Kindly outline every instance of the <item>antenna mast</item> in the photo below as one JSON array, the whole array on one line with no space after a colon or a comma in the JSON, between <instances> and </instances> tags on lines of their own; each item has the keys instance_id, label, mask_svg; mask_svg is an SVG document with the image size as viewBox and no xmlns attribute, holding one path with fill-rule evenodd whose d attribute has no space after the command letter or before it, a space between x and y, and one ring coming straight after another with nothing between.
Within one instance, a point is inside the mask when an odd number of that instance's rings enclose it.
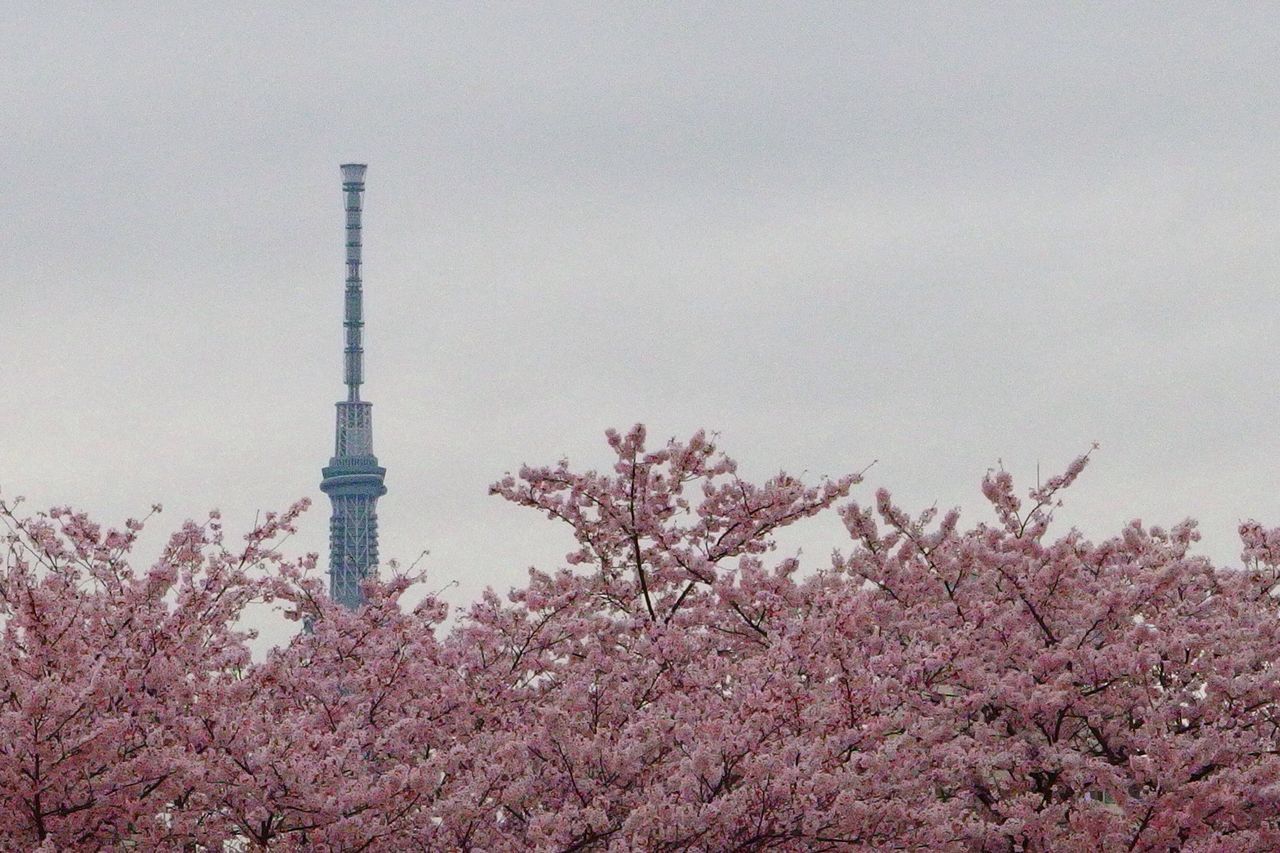
<instances>
[{"instance_id":1,"label":"antenna mast","mask_svg":"<svg viewBox=\"0 0 1280 853\"><path fill-rule=\"evenodd\" d=\"M366 164L345 164L341 166L346 215L346 264L347 268L344 321L345 343L345 363L344 380L348 389L348 402L359 402L359 387L363 381L363 297L361 271L362 239L362 223L361 218Z\"/></svg>"}]
</instances>

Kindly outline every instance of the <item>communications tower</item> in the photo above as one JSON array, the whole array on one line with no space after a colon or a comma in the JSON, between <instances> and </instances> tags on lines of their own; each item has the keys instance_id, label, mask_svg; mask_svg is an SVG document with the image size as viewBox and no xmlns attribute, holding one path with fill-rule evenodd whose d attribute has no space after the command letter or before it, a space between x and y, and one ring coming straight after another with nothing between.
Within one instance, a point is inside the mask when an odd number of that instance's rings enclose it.
<instances>
[{"instance_id":1,"label":"communications tower","mask_svg":"<svg viewBox=\"0 0 1280 853\"><path fill-rule=\"evenodd\" d=\"M346 216L346 277L344 323L344 380L347 387L347 399L336 404L336 431L334 455L322 472L321 490L330 497L332 505L330 528L330 596L337 602L353 610L364 601L359 584L377 567L378 553L376 503L385 492L385 468L379 466L373 451L372 436L372 403L360 400L360 386L363 381L363 300L361 270L362 233L361 218L366 164L345 164L341 167Z\"/></svg>"}]
</instances>

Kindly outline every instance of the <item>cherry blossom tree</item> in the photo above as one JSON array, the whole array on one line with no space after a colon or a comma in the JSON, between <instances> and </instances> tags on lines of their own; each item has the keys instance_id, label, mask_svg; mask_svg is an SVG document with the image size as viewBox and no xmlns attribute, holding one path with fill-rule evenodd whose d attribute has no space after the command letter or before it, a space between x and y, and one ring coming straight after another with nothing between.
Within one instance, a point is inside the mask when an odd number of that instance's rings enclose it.
<instances>
[{"instance_id":1,"label":"cherry blossom tree","mask_svg":"<svg viewBox=\"0 0 1280 853\"><path fill-rule=\"evenodd\" d=\"M908 516L882 491L873 510L852 502L841 510L856 546L827 571L801 578L792 559L764 565L773 528L827 507L853 484L850 478L807 491L783 475L758 489L736 482L733 463L714 455L702 437L646 456L639 431L609 438L620 460L611 475L572 475L566 468L527 470L494 486L500 494L571 524L581 546L568 560L591 571L534 576L508 607L493 598L474 609L462 635L489 659L512 659L526 677L486 756L508 756L506 798L491 824L522 845L562 849L609 846L619 849L898 846L950 849L1166 848L1271 849L1277 846L1277 669L1280 647L1275 605L1277 534L1246 524L1246 567L1223 571L1188 552L1197 535L1189 522L1168 531L1130 523L1117 537L1095 545L1074 530L1051 542L1047 535L1059 496L1085 468L1085 456L1020 502L1006 472L991 473L982 486L998 520L960 533L959 514ZM682 497L690 480L700 480L701 503Z\"/></svg>"},{"instance_id":2,"label":"cherry blossom tree","mask_svg":"<svg viewBox=\"0 0 1280 853\"><path fill-rule=\"evenodd\" d=\"M216 816L200 843L240 837L255 849L340 850L401 849L418 838L433 839L438 826L425 818L446 774L452 773L480 698L465 694L454 662L436 640L434 630L445 615L445 606L431 597L408 609L398 602L408 583L402 578L386 585L371 584L366 606L354 614L324 597L316 581L295 575L279 597L290 602L291 616L307 616L311 627L283 648L274 649L231 687L226 705L207 708L190 729L204 756L205 778L200 793L204 814Z\"/></svg>"},{"instance_id":3,"label":"cherry blossom tree","mask_svg":"<svg viewBox=\"0 0 1280 853\"><path fill-rule=\"evenodd\" d=\"M962 530L958 512L907 514L882 490L869 505L849 500L857 475L806 485L785 473L751 484L703 433L648 450L643 428L607 435L615 463L606 471L575 472L566 462L507 475L491 491L567 526L577 543L560 570L531 570L527 584L503 597L491 591L449 621L446 606L403 575L367 583L367 605L352 613L327 601L309 558L288 562L277 551L301 507L266 521L238 552L225 547L217 520L185 525L150 571L134 573L125 560L140 525L106 533L67 509L24 520L5 507L10 533L0 588L6 654L0 664L0 827L22 847L301 850L994 850L1113 849L1263 850L1280 848L1279 530L1242 524L1243 566L1221 569L1191 552L1198 534L1190 521L1166 530L1133 522L1099 543L1072 529L1052 537L1052 514L1089 457L1020 499L1007 472L991 471L982 483L994 519ZM851 537L829 564L805 567L776 548L775 531L822 512L839 512ZM255 663L237 621L250 601L268 601L308 628Z\"/></svg>"},{"instance_id":4,"label":"cherry blossom tree","mask_svg":"<svg viewBox=\"0 0 1280 853\"><path fill-rule=\"evenodd\" d=\"M174 841L174 831L188 824L185 803L203 784L206 767L182 743L188 717L208 705L221 705L225 688L249 669L248 633L235 625L249 601L271 599L273 584L267 567L283 562L269 547L272 537L289 530L303 503L281 517L269 516L237 554L226 550L216 512L203 524L188 523L172 536L156 564L137 573L125 560L143 524L130 519L123 530L105 530L66 507L20 520L8 504L0 504L0 517L6 522L4 566L0 574L0 617L3 621L4 656L0 656L0 810L6 842L18 848L95 849L127 842L156 845Z\"/></svg>"},{"instance_id":5,"label":"cherry blossom tree","mask_svg":"<svg viewBox=\"0 0 1280 853\"><path fill-rule=\"evenodd\" d=\"M1189 521L1167 531L1132 522L1116 537L1094 545L1074 530L1051 542L1046 537L1057 496L1085 467L1083 457L1020 503L1006 472L992 473L982 484L999 522L959 534L955 512L931 527L932 513L911 519L880 491L874 513L853 503L842 512L860 546L836 568L873 586L877 616L872 640L863 646L884 678L902 729L879 744L896 759L881 765L882 789L890 800L928 805L917 828L904 833L930 844L982 849L1054 849L1092 844L1105 849L1273 849L1280 842L1277 689L1280 631L1276 616L1275 534L1249 524L1245 529L1246 567L1222 571L1188 552L1198 535Z\"/></svg>"}]
</instances>

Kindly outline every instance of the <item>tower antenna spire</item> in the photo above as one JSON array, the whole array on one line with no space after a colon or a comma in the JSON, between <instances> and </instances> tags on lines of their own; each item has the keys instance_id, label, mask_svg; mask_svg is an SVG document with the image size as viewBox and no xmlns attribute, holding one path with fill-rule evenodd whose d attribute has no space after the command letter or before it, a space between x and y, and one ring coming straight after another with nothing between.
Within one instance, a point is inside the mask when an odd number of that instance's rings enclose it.
<instances>
[{"instance_id":1,"label":"tower antenna spire","mask_svg":"<svg viewBox=\"0 0 1280 853\"><path fill-rule=\"evenodd\" d=\"M352 610L363 602L362 581L376 570L378 550L376 502L385 492L385 468L379 467L372 444L372 404L360 399L360 387L364 380L362 260L362 210L366 164L342 164L341 168L346 217L346 278L344 320L344 379L347 389L347 399L336 404L335 454L323 470L321 488L331 498L330 547L330 597Z\"/></svg>"},{"instance_id":2,"label":"tower antenna spire","mask_svg":"<svg viewBox=\"0 0 1280 853\"><path fill-rule=\"evenodd\" d=\"M344 356L344 378L348 391L348 402L359 402L359 387L363 381L363 296L361 270L362 240L362 210L366 164L352 164L341 165L346 217L346 265L347 269L344 320L345 351Z\"/></svg>"}]
</instances>

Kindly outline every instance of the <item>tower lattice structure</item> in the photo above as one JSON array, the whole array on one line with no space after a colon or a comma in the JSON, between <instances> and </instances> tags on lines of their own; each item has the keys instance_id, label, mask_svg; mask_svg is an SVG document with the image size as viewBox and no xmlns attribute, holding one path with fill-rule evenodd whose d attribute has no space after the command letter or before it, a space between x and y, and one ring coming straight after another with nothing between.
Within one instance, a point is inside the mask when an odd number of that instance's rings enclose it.
<instances>
[{"instance_id":1,"label":"tower lattice structure","mask_svg":"<svg viewBox=\"0 0 1280 853\"><path fill-rule=\"evenodd\" d=\"M372 403L360 400L360 386L363 382L363 297L361 271L362 235L361 220L366 164L345 164L341 166L346 215L346 278L344 324L344 376L348 398L336 404L335 452L328 465L323 468L321 490L330 497L332 505L330 525L330 596L348 608L355 608L363 602L360 584L376 567L378 559L377 499L386 493L384 468L379 466L372 444Z\"/></svg>"}]
</instances>

